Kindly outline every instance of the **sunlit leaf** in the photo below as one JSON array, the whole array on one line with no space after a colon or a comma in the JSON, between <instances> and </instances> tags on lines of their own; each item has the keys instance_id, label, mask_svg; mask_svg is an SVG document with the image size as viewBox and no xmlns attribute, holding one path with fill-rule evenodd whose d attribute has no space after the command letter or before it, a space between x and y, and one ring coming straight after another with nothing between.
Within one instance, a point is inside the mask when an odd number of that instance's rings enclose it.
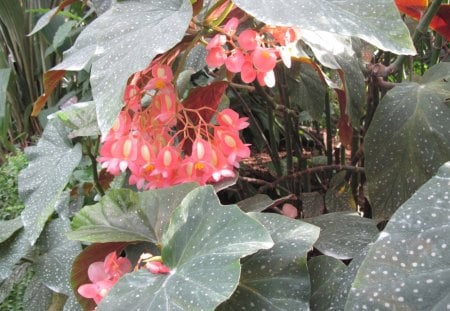
<instances>
[{"instance_id":1,"label":"sunlit leaf","mask_svg":"<svg viewBox=\"0 0 450 311\"><path fill-rule=\"evenodd\" d=\"M427 70L420 83L405 82L398 85L384 96L374 115L373 119L365 139L365 164L369 195L374 217L379 218L387 218L425 182L436 172L438 168L450 158L450 63L440 63Z\"/></svg>"},{"instance_id":2,"label":"sunlit leaf","mask_svg":"<svg viewBox=\"0 0 450 311\"><path fill-rule=\"evenodd\" d=\"M162 240L162 257L164 262L171 270L170 274L160 275L153 275L148 271L142 270L128 274L121 278L108 295L100 304L96 310L102 311L127 310L212 310L231 295L239 282L240 270L240 258L254 253L260 249L270 248L273 244L269 234L262 225L245 214L236 205L222 206L210 185L192 190L183 200L180 207L175 210L170 220L169 226Z\"/></svg>"},{"instance_id":3,"label":"sunlit leaf","mask_svg":"<svg viewBox=\"0 0 450 311\"><path fill-rule=\"evenodd\" d=\"M68 128L72 129L69 135L70 137L87 136L96 136L100 134L97 122L95 102L91 101L89 102L75 103L66 108L62 110L57 112L56 115Z\"/></svg>"},{"instance_id":4,"label":"sunlit leaf","mask_svg":"<svg viewBox=\"0 0 450 311\"><path fill-rule=\"evenodd\" d=\"M20 217L16 218L11 220L0 220L0 243L5 241L6 240L13 234L18 230L24 226Z\"/></svg>"},{"instance_id":5,"label":"sunlit leaf","mask_svg":"<svg viewBox=\"0 0 450 311\"><path fill-rule=\"evenodd\" d=\"M392 216L384 230L377 239L364 260L353 283L347 304L346 310L444 310L449 307L450 269L449 261L450 255L450 161L441 167L436 175L427 182L407 201Z\"/></svg>"},{"instance_id":6,"label":"sunlit leaf","mask_svg":"<svg viewBox=\"0 0 450 311\"><path fill-rule=\"evenodd\" d=\"M67 137L67 131L57 118L49 121L40 140L36 146L26 148L25 151L29 161L29 165L19 174L19 193L25 204L25 208L21 214L24 225L25 232L31 244L33 244L39 236L49 216L53 213L63 191L74 169L79 163L81 159L81 145L77 144L74 147L71 142Z\"/></svg>"},{"instance_id":7,"label":"sunlit leaf","mask_svg":"<svg viewBox=\"0 0 450 311\"><path fill-rule=\"evenodd\" d=\"M88 25L78 37L73 47L65 53L63 62L51 70L79 70L85 67L88 63L92 63L91 76L92 93L96 104L98 121L102 133L107 132L117 117L123 105L122 98L126 83L131 74L146 67L157 54L165 52L176 44L180 42L187 28L192 15L192 7L189 0L170 0L166 1L152 0L115 1L111 8Z\"/></svg>"},{"instance_id":8,"label":"sunlit leaf","mask_svg":"<svg viewBox=\"0 0 450 311\"><path fill-rule=\"evenodd\" d=\"M361 38L383 50L390 51L396 54L415 54L415 50L407 29L402 21L395 5L392 0L363 1L357 0L349 0L345 1L337 0L312 1L304 0L289 0L285 1L269 0L256 1L250 0L234 0L235 4L259 20L270 25L279 25L298 26L301 30L322 31ZM327 41L322 44L329 44Z\"/></svg>"},{"instance_id":9,"label":"sunlit leaf","mask_svg":"<svg viewBox=\"0 0 450 311\"><path fill-rule=\"evenodd\" d=\"M93 242L113 242L136 241L147 241L155 243L160 243L161 237L168 223L169 218L174 209L179 206L185 195L186 195L198 185L191 183L186 183L176 186L163 189L151 190L137 193L127 189L114 189L107 193L97 204L85 207L79 212L75 216L72 222L72 232L68 232L67 236L71 239Z\"/></svg>"}]
</instances>

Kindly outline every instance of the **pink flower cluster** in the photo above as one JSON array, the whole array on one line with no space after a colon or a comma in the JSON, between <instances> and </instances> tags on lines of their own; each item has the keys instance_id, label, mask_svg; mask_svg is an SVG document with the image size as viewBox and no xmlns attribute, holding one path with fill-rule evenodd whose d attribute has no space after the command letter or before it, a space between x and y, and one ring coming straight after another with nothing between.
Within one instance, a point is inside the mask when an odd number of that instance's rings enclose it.
<instances>
[{"instance_id":1,"label":"pink flower cluster","mask_svg":"<svg viewBox=\"0 0 450 311\"><path fill-rule=\"evenodd\" d=\"M98 160L107 171L116 176L128 169L130 173L129 183L135 185L140 189L162 188L185 182L195 181L202 185L209 182L216 182L225 177L234 177L234 167L239 167L239 160L250 156L250 150L248 145L243 143L239 136L239 131L247 127L247 118L240 118L236 112L231 109L222 110L216 114L217 124L211 124L204 119L199 111L185 108L178 100L175 89L172 83L173 75L170 67L166 65L156 64L151 68L152 77L142 89L132 82L125 90L124 100L126 105L106 137L102 139L103 143ZM151 103L144 109L141 104L142 98L145 93L152 95ZM197 114L195 123L188 115Z\"/></svg>"},{"instance_id":2,"label":"pink flower cluster","mask_svg":"<svg viewBox=\"0 0 450 311\"><path fill-rule=\"evenodd\" d=\"M292 50L293 46L298 39L298 33L294 28L286 27L265 27L258 32L252 29L244 29L236 38L236 34L240 21L236 18L231 18L209 42L206 47L208 51L206 62L209 67L219 67L224 65L230 73L240 73L242 81L246 83L251 83L256 79L263 86L273 87L275 84L275 78L274 69L279 58L281 58L285 65L290 69Z\"/></svg>"},{"instance_id":3,"label":"pink flower cluster","mask_svg":"<svg viewBox=\"0 0 450 311\"><path fill-rule=\"evenodd\" d=\"M97 304L105 297L110 290L124 274L130 272L132 268L131 262L126 257L118 257L115 251L106 256L104 261L95 262L91 264L88 269L88 277L91 282L80 286L78 289L78 293L85 298L92 298L95 302Z\"/></svg>"},{"instance_id":4,"label":"pink flower cluster","mask_svg":"<svg viewBox=\"0 0 450 311\"><path fill-rule=\"evenodd\" d=\"M82 296L89 299L93 299L96 304L97 304L107 295L110 290L124 274L131 272L132 266L130 260L124 257L117 257L116 252L112 252L106 256L104 261L94 262L88 268L88 276L91 283L81 285L78 289L78 293ZM160 261L150 261L145 264L145 268L154 274L169 274L171 270Z\"/></svg>"}]
</instances>

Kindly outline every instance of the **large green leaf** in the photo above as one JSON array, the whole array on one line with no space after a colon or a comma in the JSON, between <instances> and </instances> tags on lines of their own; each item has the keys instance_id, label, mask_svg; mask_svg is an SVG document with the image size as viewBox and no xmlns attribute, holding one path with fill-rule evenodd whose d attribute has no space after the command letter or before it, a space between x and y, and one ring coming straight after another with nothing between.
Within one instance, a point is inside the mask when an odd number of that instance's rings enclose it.
<instances>
[{"instance_id":1,"label":"large green leaf","mask_svg":"<svg viewBox=\"0 0 450 311\"><path fill-rule=\"evenodd\" d=\"M44 285L53 291L58 293L62 293L68 296L72 291L70 285L70 274L72 264L75 258L81 251L81 244L76 241L68 241L64 234L70 229L70 222L66 219L58 218L48 223L41 236L38 240L36 244L41 254L35 262L34 269L36 276L40 281Z\"/></svg>"},{"instance_id":2,"label":"large green leaf","mask_svg":"<svg viewBox=\"0 0 450 311\"><path fill-rule=\"evenodd\" d=\"M247 0L234 0L233 2L242 9L261 21L271 25L293 25L305 30L316 31L323 31L361 38L383 50L391 51L397 54L415 54L415 50L407 28L402 21L393 0L362 1L358 0L324 0L320 1L298 0L287 0L283 1L273 0L263 0L259 1Z\"/></svg>"},{"instance_id":3,"label":"large green leaf","mask_svg":"<svg viewBox=\"0 0 450 311\"><path fill-rule=\"evenodd\" d=\"M321 228L321 234L314 246L322 253L342 260L351 259L361 252L375 237L378 233L375 221L370 219L361 217L357 213L340 212L322 215L317 217L305 219L304 220Z\"/></svg>"},{"instance_id":4,"label":"large green leaf","mask_svg":"<svg viewBox=\"0 0 450 311\"><path fill-rule=\"evenodd\" d=\"M262 250L242 260L242 271L239 286L229 300L221 305L217 310L244 310L248 309L261 310L304 310L308 309L310 293L310 285L308 269L306 263L307 253L319 236L319 228L310 224L275 214L250 213L249 215L262 223L265 228L269 231L275 244L270 250Z\"/></svg>"},{"instance_id":5,"label":"large green leaf","mask_svg":"<svg viewBox=\"0 0 450 311\"><path fill-rule=\"evenodd\" d=\"M31 246L22 228L13 234L9 239L0 244L0 280L3 280L9 277L13 270L15 266L19 261L22 258L31 250Z\"/></svg>"},{"instance_id":6,"label":"large green leaf","mask_svg":"<svg viewBox=\"0 0 450 311\"><path fill-rule=\"evenodd\" d=\"M347 267L343 266L337 262L335 258L322 256L312 259L308 264L310 271L311 282L314 286L313 290L311 294L310 306L312 311L333 310L343 310L349 294L352 283L362 262L366 256L371 245L370 244L360 252L351 262ZM324 276L324 271L328 271L325 269L330 269L329 273Z\"/></svg>"},{"instance_id":7,"label":"large green leaf","mask_svg":"<svg viewBox=\"0 0 450 311\"><path fill-rule=\"evenodd\" d=\"M78 37L73 47L65 53L63 62L51 70L79 70L91 62L91 81L93 97L96 104L98 122L102 133L107 132L118 115L123 105L122 96L127 80L131 74L146 67L157 54L165 52L181 40L187 28L192 16L192 6L188 0L132 0L128 1L116 1L109 10L100 16L90 24L86 28Z\"/></svg>"},{"instance_id":8,"label":"large green leaf","mask_svg":"<svg viewBox=\"0 0 450 311\"><path fill-rule=\"evenodd\" d=\"M324 106L326 93L326 89L323 76L321 72L311 64L298 62L294 62L292 68L288 73L289 93L292 103L296 104L303 110L307 111L313 119L318 121L322 119L324 110Z\"/></svg>"},{"instance_id":9,"label":"large green leaf","mask_svg":"<svg viewBox=\"0 0 450 311\"><path fill-rule=\"evenodd\" d=\"M22 213L21 217L24 224L25 233L31 244L34 244L36 240L39 236L49 216L53 213L63 191L73 171L80 161L82 153L80 143L73 146L71 142L67 137L67 130L57 119L49 121L42 136L36 146L26 148L25 151L29 161L29 165L19 174L19 193L25 204L25 208Z\"/></svg>"},{"instance_id":10,"label":"large green leaf","mask_svg":"<svg viewBox=\"0 0 450 311\"><path fill-rule=\"evenodd\" d=\"M352 38L332 33L320 31L310 31L304 30L302 33L302 40L309 45L320 63L329 68L338 70L337 79L328 80L330 86L344 93L343 99L345 106L344 112L348 115L355 126L359 126L361 118L364 112L365 96L365 80L360 62L358 56L359 45L360 41Z\"/></svg>"},{"instance_id":11,"label":"large green leaf","mask_svg":"<svg viewBox=\"0 0 450 311\"><path fill-rule=\"evenodd\" d=\"M173 212L168 229L163 237L162 250L162 257L165 263L172 271L166 275L154 275L147 271L143 270L126 275L117 283L108 295L98 306L98 311L131 310L212 310L222 302L230 297L239 282L240 270L240 258L254 253L260 249L266 249L272 247L273 243L270 235L262 225L241 211L236 205L222 206L211 186L205 186L194 190L187 195L179 207Z\"/></svg>"},{"instance_id":12,"label":"large green leaf","mask_svg":"<svg viewBox=\"0 0 450 311\"><path fill-rule=\"evenodd\" d=\"M386 94L376 111L372 122L365 138L365 164L370 200L375 218L387 218L424 183L435 174L438 168L450 158L450 63L440 63L427 71L420 84L416 83L404 83L400 84Z\"/></svg>"},{"instance_id":13,"label":"large green leaf","mask_svg":"<svg viewBox=\"0 0 450 311\"><path fill-rule=\"evenodd\" d=\"M0 243L4 242L6 240L10 237L18 230L24 226L20 217L16 218L11 220L0 220Z\"/></svg>"},{"instance_id":14,"label":"large green leaf","mask_svg":"<svg viewBox=\"0 0 450 311\"><path fill-rule=\"evenodd\" d=\"M37 277L33 277L28 285L24 294L23 301L24 306L31 308L32 305L32 311L48 311L51 305L52 301L52 296L53 292L41 283Z\"/></svg>"},{"instance_id":15,"label":"large green leaf","mask_svg":"<svg viewBox=\"0 0 450 311\"><path fill-rule=\"evenodd\" d=\"M347 310L358 310L362 309L375 310L443 310L448 309L450 302L450 225L450 162L446 162L439 170L437 174L425 184L407 201L396 211L370 250L366 258L363 262L353 283L346 307Z\"/></svg>"},{"instance_id":16,"label":"large green leaf","mask_svg":"<svg viewBox=\"0 0 450 311\"><path fill-rule=\"evenodd\" d=\"M84 102L74 104L60 111L56 112L56 115L68 128L73 129L70 134L70 137L87 136L95 136L100 134L100 131L98 127L96 115L96 107L94 101Z\"/></svg>"},{"instance_id":17,"label":"large green leaf","mask_svg":"<svg viewBox=\"0 0 450 311\"><path fill-rule=\"evenodd\" d=\"M71 239L100 243L107 242L146 241L152 242L156 244L160 243L162 235L167 225L170 216L173 211L181 202L186 195L198 185L192 183L188 183L164 189L152 190L136 193L131 190L125 189L113 189L102 198L98 204L84 207L80 212L76 214L72 222L72 232L68 232L67 236Z\"/></svg>"}]
</instances>

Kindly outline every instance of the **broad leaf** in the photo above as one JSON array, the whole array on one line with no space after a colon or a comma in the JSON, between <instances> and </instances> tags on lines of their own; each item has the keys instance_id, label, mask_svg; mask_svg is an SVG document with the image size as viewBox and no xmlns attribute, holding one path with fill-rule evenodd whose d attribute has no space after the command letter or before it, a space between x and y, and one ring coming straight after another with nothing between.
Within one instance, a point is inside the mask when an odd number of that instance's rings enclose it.
<instances>
[{"instance_id":1,"label":"broad leaf","mask_svg":"<svg viewBox=\"0 0 450 311\"><path fill-rule=\"evenodd\" d=\"M355 201L349 183L345 181L346 171L341 171L333 176L330 182L329 187L325 195L325 202L327 211L331 212L356 211L357 209Z\"/></svg>"},{"instance_id":2,"label":"broad leaf","mask_svg":"<svg viewBox=\"0 0 450 311\"><path fill-rule=\"evenodd\" d=\"M320 255L312 258L308 261L308 267L310 275L311 285L311 297L324 285L336 275L344 272L348 267L341 261L333 257L328 256L324 255Z\"/></svg>"},{"instance_id":3,"label":"broad leaf","mask_svg":"<svg viewBox=\"0 0 450 311\"><path fill-rule=\"evenodd\" d=\"M56 7L50 10L40 17L30 34L27 34L30 36L36 33L42 29L49 24L51 20L56 14L67 6L71 4L77 0L64 0Z\"/></svg>"},{"instance_id":4,"label":"broad leaf","mask_svg":"<svg viewBox=\"0 0 450 311\"><path fill-rule=\"evenodd\" d=\"M424 183L435 174L438 168L450 158L450 69L450 63L441 63L427 70L420 83L401 83L386 94L377 109L365 139L365 164L369 195L374 217L379 218L387 218Z\"/></svg>"},{"instance_id":5,"label":"broad leaf","mask_svg":"<svg viewBox=\"0 0 450 311\"><path fill-rule=\"evenodd\" d=\"M364 258L365 258L371 245L370 244L360 252L351 262L346 268L336 262L336 259L329 257L322 259L313 259L307 264L310 268L311 278L312 280L318 278L318 280L311 281L314 286L314 290L311 294L310 304L311 310L315 311L330 310L343 310L349 294L352 283ZM319 274L318 272L321 268L325 270L327 267L332 268L335 273L328 272L328 277L323 275L322 270Z\"/></svg>"},{"instance_id":6,"label":"broad leaf","mask_svg":"<svg viewBox=\"0 0 450 311\"><path fill-rule=\"evenodd\" d=\"M187 28L192 16L192 6L188 0L170 0L164 1L152 0L115 1L111 8L92 22L78 37L73 47L65 53L63 62L51 70L79 70L91 62L91 79L92 91L97 110L98 123L102 133L106 133L109 129L118 115L123 105L122 96L127 80L131 74L146 67L157 54L165 52L181 40Z\"/></svg>"},{"instance_id":7,"label":"broad leaf","mask_svg":"<svg viewBox=\"0 0 450 311\"><path fill-rule=\"evenodd\" d=\"M304 220L321 228L321 234L314 246L323 254L343 260L354 258L357 255L372 241L378 233L375 221L370 219L361 217L355 213L340 212L322 215L314 218Z\"/></svg>"},{"instance_id":8,"label":"broad leaf","mask_svg":"<svg viewBox=\"0 0 450 311\"><path fill-rule=\"evenodd\" d=\"M27 286L23 299L23 305L28 307L32 306L33 311L48 311L52 303L52 298L53 292L41 283L37 277L33 277Z\"/></svg>"},{"instance_id":9,"label":"broad leaf","mask_svg":"<svg viewBox=\"0 0 450 311\"><path fill-rule=\"evenodd\" d=\"M358 57L359 41L351 38L328 32L318 31L308 31L306 30L302 32L302 38L310 47L319 61L325 66L332 69L336 69L338 73L340 82L336 83L329 83L331 87L342 93L339 97L341 113L349 116L351 121L355 126L359 126L361 118L364 112L365 96L365 86L364 77Z\"/></svg>"},{"instance_id":10,"label":"broad leaf","mask_svg":"<svg viewBox=\"0 0 450 311\"><path fill-rule=\"evenodd\" d=\"M69 283L71 267L75 258L81 251L81 244L76 241L68 241L64 234L70 229L70 222L65 219L59 218L50 222L46 227L36 244L41 254L36 261L34 266L34 270L41 283L55 292L69 295L72 291Z\"/></svg>"},{"instance_id":11,"label":"broad leaf","mask_svg":"<svg viewBox=\"0 0 450 311\"><path fill-rule=\"evenodd\" d=\"M136 193L127 189L114 189L107 193L97 204L84 207L74 218L72 222L72 232L68 232L67 236L71 239L100 243L107 242L142 241L148 241L156 244L160 242L163 233L167 225L170 216L173 210L179 206L185 195L195 188L197 184L191 183L184 184L164 189L152 190Z\"/></svg>"},{"instance_id":12,"label":"broad leaf","mask_svg":"<svg viewBox=\"0 0 450 311\"><path fill-rule=\"evenodd\" d=\"M395 5L392 0L363 1L357 0L326 0L313 2L306 0L289 0L285 1L269 0L256 1L250 0L235 0L234 3L242 9L264 23L272 25L293 25L305 30L316 31L323 31L361 38L383 50L390 51L396 54L415 54L415 50L407 29L402 21Z\"/></svg>"},{"instance_id":13,"label":"broad leaf","mask_svg":"<svg viewBox=\"0 0 450 311\"><path fill-rule=\"evenodd\" d=\"M240 208L245 212L260 212L266 209L271 206L275 203L268 195L262 194L256 194L256 195L238 202L237 204L239 208Z\"/></svg>"},{"instance_id":14,"label":"broad leaf","mask_svg":"<svg viewBox=\"0 0 450 311\"><path fill-rule=\"evenodd\" d=\"M100 134L100 131L98 127L96 115L96 110L95 103L92 101L88 102L85 102L73 104L66 108L61 111L57 111L56 115L68 128L73 129L69 135L70 137L87 136L96 136Z\"/></svg>"},{"instance_id":15,"label":"broad leaf","mask_svg":"<svg viewBox=\"0 0 450 311\"><path fill-rule=\"evenodd\" d=\"M0 243L4 242L6 240L10 237L18 230L24 226L20 217L16 218L11 220L0 220Z\"/></svg>"},{"instance_id":16,"label":"broad leaf","mask_svg":"<svg viewBox=\"0 0 450 311\"><path fill-rule=\"evenodd\" d=\"M23 229L16 232L7 240L0 244L0 280L3 280L9 277L13 270L15 266L19 261L22 258L31 250L31 246L25 234Z\"/></svg>"},{"instance_id":17,"label":"broad leaf","mask_svg":"<svg viewBox=\"0 0 450 311\"><path fill-rule=\"evenodd\" d=\"M29 163L28 167L21 171L19 175L19 193L25 204L25 208L22 213L22 220L24 224L25 233L31 244L33 244L39 236L48 218L54 211L63 190L69 180L72 172L79 163L81 159L81 145L78 144L73 146L71 142L67 137L67 132L65 128L57 119L49 121L42 136L36 146L26 148L24 153L28 156Z\"/></svg>"},{"instance_id":18,"label":"broad leaf","mask_svg":"<svg viewBox=\"0 0 450 311\"><path fill-rule=\"evenodd\" d=\"M32 116L38 116L40 112L51 95L53 91L58 85L60 81L64 76L65 74L65 70L56 70L52 71L49 71L44 74L44 92L36 101L33 106Z\"/></svg>"},{"instance_id":19,"label":"broad leaf","mask_svg":"<svg viewBox=\"0 0 450 311\"><path fill-rule=\"evenodd\" d=\"M244 310L248 309L261 310L308 310L310 291L310 283L308 269L306 263L307 253L319 236L319 228L304 222L290 219L276 214L251 213L250 216L261 222L270 233L275 244L270 250L262 250L242 260L242 269L240 283L232 297L220 306L217 310Z\"/></svg>"},{"instance_id":20,"label":"broad leaf","mask_svg":"<svg viewBox=\"0 0 450 311\"><path fill-rule=\"evenodd\" d=\"M98 311L109 310L211 310L230 297L239 282L240 270L240 258L254 253L260 249L270 248L273 244L269 234L262 225L245 214L236 205L222 206L219 201L211 186L205 186L194 190L187 195L179 208L174 211L168 229L163 238L162 256L165 264L172 270L168 275L154 275L147 271L143 270L126 275L116 284L109 294L98 306Z\"/></svg>"},{"instance_id":21,"label":"broad leaf","mask_svg":"<svg viewBox=\"0 0 450 311\"><path fill-rule=\"evenodd\" d=\"M31 263L27 262L23 262L19 264L16 264L11 274L4 280L0 281L0 306L2 306L2 302L7 298L14 289L17 284L24 282L24 277L26 277L30 267Z\"/></svg>"},{"instance_id":22,"label":"broad leaf","mask_svg":"<svg viewBox=\"0 0 450 311\"><path fill-rule=\"evenodd\" d=\"M450 289L450 228L449 224L450 216L450 162L446 162L439 170L437 174L425 184L407 201L401 206L391 218L386 227L374 244L360 267L347 302L346 309L351 310L367 309L372 310L441 310L448 309L450 302L449 287Z\"/></svg>"},{"instance_id":23,"label":"broad leaf","mask_svg":"<svg viewBox=\"0 0 450 311\"><path fill-rule=\"evenodd\" d=\"M307 111L315 121L321 120L323 116L326 92L325 81L319 68L312 63L294 62L291 70L288 71L289 94L291 98L292 103L298 105L303 110Z\"/></svg>"}]
</instances>

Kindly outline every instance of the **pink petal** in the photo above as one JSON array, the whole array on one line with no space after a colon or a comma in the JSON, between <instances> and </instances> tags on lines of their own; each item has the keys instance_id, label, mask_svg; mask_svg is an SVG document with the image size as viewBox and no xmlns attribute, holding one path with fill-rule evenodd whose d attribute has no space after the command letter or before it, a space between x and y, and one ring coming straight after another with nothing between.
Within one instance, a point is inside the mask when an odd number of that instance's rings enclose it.
<instances>
[{"instance_id":1,"label":"pink petal","mask_svg":"<svg viewBox=\"0 0 450 311\"><path fill-rule=\"evenodd\" d=\"M105 280L109 278L109 276L105 271L103 262L95 262L91 264L90 265L88 269L88 276L90 280L94 283Z\"/></svg>"}]
</instances>

